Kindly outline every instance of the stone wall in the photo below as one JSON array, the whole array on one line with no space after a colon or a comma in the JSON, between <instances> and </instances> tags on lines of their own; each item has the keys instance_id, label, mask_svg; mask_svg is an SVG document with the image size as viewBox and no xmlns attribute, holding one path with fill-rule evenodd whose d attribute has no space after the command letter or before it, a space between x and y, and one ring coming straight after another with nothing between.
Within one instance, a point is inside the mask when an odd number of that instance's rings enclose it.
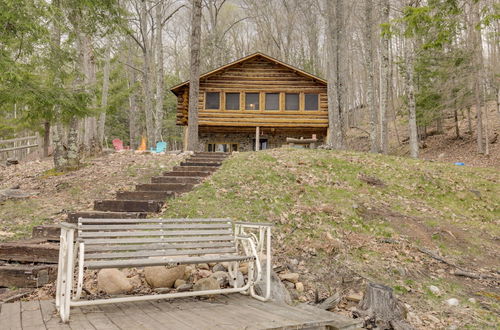
<instances>
[{"instance_id":1,"label":"stone wall","mask_svg":"<svg viewBox=\"0 0 500 330\"><path fill-rule=\"evenodd\" d=\"M200 151L207 151L207 145L210 143L219 143L238 144L238 151L253 151L253 141L255 138L255 133L200 133L199 137ZM286 137L300 138L301 135L285 134L265 134L260 137L261 139L267 139L268 143L267 149L278 148L286 144ZM323 144L323 138L318 135L318 145ZM310 136L302 136L305 138L310 138Z\"/></svg>"}]
</instances>

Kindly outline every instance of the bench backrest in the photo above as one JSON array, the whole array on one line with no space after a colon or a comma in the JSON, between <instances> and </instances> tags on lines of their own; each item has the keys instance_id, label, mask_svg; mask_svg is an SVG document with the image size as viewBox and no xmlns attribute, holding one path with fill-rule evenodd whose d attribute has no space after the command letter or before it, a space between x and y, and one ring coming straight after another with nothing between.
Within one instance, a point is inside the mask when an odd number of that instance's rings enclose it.
<instances>
[{"instance_id":1,"label":"bench backrest","mask_svg":"<svg viewBox=\"0 0 500 330\"><path fill-rule=\"evenodd\" d=\"M105 260L156 257L173 257L236 254L235 236L233 230L233 220L224 218L208 219L93 219L79 218L78 223L78 242L83 242L85 246L84 260Z\"/></svg>"}]
</instances>

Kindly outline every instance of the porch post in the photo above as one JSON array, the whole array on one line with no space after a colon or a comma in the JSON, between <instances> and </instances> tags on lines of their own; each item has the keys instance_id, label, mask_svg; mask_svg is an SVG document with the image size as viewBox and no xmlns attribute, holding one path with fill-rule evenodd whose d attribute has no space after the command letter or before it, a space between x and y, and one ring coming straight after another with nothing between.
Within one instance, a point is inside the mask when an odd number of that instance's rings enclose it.
<instances>
[{"instance_id":1,"label":"porch post","mask_svg":"<svg viewBox=\"0 0 500 330\"><path fill-rule=\"evenodd\" d=\"M258 125L256 128L255 149L255 151L259 151L260 147L260 128Z\"/></svg>"},{"instance_id":2,"label":"porch post","mask_svg":"<svg viewBox=\"0 0 500 330\"><path fill-rule=\"evenodd\" d=\"M187 126L183 126L183 151L187 151L188 139L188 135Z\"/></svg>"}]
</instances>

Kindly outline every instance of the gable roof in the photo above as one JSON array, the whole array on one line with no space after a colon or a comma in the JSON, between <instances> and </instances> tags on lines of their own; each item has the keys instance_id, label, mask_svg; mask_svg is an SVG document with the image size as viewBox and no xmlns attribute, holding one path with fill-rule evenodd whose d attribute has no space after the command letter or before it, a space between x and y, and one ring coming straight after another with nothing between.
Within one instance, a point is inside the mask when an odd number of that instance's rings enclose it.
<instances>
[{"instance_id":1,"label":"gable roof","mask_svg":"<svg viewBox=\"0 0 500 330\"><path fill-rule=\"evenodd\" d=\"M257 57L261 57L281 66L282 66L301 75L312 79L323 84L327 84L326 80L295 67L270 56L264 54L260 52L254 53L227 64L213 70L200 75L200 79L206 78L221 71ZM181 88L189 85L189 80L188 80L176 85L169 89L175 94Z\"/></svg>"}]
</instances>

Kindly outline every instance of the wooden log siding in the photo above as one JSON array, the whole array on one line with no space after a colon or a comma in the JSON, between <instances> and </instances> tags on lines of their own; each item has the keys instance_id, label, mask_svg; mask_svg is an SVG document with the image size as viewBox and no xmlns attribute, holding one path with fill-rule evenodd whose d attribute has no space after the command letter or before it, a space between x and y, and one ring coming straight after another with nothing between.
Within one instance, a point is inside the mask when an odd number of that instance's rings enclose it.
<instances>
[{"instance_id":1,"label":"wooden log siding","mask_svg":"<svg viewBox=\"0 0 500 330\"><path fill-rule=\"evenodd\" d=\"M257 54L235 64L227 66L200 79L199 114L199 127L254 127L299 128L317 128L325 129L328 125L328 113L327 86L325 82L286 66L264 55ZM177 125L187 125L188 111L188 84L172 90L178 95L177 118ZM220 110L205 109L205 92L220 92ZM240 110L225 110L225 93L236 93L240 93ZM279 110L265 110L265 93L280 93L280 103ZM259 93L260 110L245 110L245 93ZM299 110L285 110L285 93L299 93ZM305 110L305 94L319 94L319 111Z\"/></svg>"}]
</instances>

